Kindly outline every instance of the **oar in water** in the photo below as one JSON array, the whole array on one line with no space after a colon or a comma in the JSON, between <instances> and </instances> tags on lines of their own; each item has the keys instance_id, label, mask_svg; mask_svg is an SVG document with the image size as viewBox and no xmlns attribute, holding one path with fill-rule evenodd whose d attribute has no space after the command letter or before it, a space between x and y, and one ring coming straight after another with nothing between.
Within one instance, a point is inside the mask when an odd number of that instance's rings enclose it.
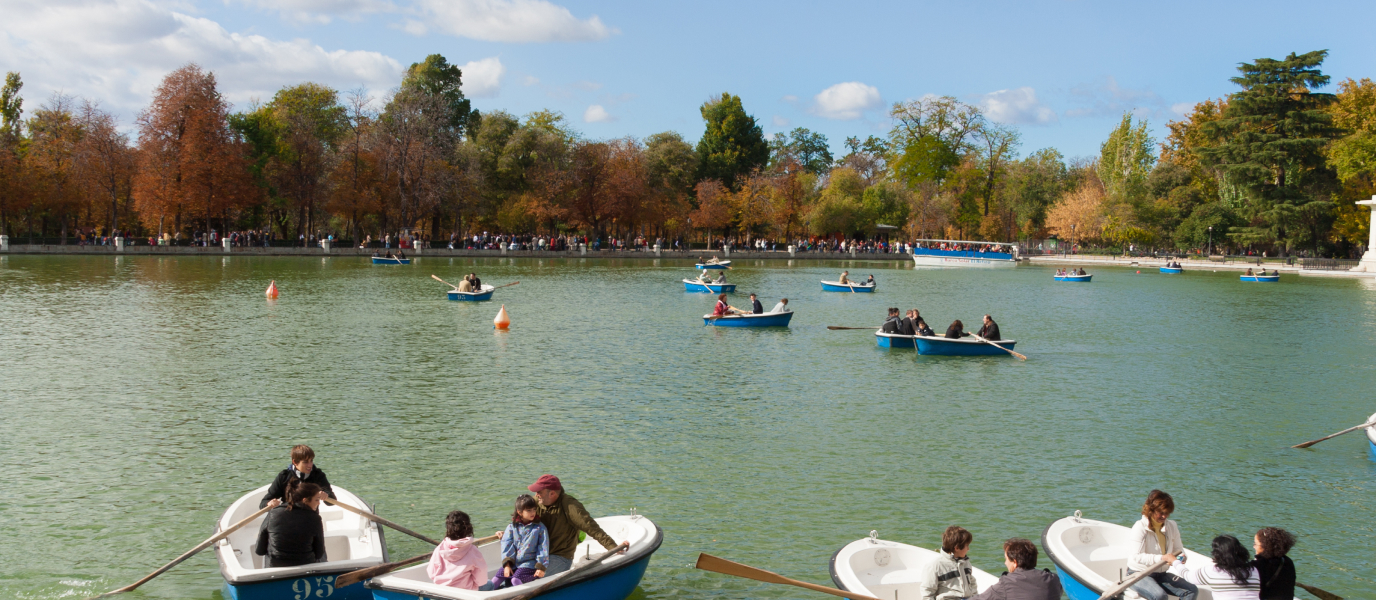
<instances>
[{"instance_id":1,"label":"oar in water","mask_svg":"<svg viewBox=\"0 0 1376 600\"><path fill-rule=\"evenodd\" d=\"M827 330L877 330L881 327L855 327L833 326L827 326Z\"/></svg>"},{"instance_id":2,"label":"oar in water","mask_svg":"<svg viewBox=\"0 0 1376 600\"><path fill-rule=\"evenodd\" d=\"M1002 346L991 341L976 334L969 334L977 340L979 341L999 348L1023 361L1028 360L1026 356L1010 349Z\"/></svg>"},{"instance_id":3,"label":"oar in water","mask_svg":"<svg viewBox=\"0 0 1376 600\"><path fill-rule=\"evenodd\" d=\"M784 577L778 574L702 553L701 552L695 566L699 569L769 583L790 585L854 600L880 600L873 597L796 580Z\"/></svg>"},{"instance_id":4,"label":"oar in water","mask_svg":"<svg viewBox=\"0 0 1376 600\"><path fill-rule=\"evenodd\" d=\"M1147 569L1133 574L1123 581L1101 594L1098 600L1108 600L1115 597L1140 580L1145 578L1168 564L1167 560L1161 560Z\"/></svg>"},{"instance_id":5,"label":"oar in water","mask_svg":"<svg viewBox=\"0 0 1376 600\"><path fill-rule=\"evenodd\" d=\"M1354 426L1324 437L1292 446L1292 448L1307 448L1323 441L1360 429L1376 426L1376 421L1369 421L1360 425Z\"/></svg>"},{"instance_id":6,"label":"oar in water","mask_svg":"<svg viewBox=\"0 0 1376 600\"><path fill-rule=\"evenodd\" d=\"M337 578L333 584L336 590L367 579L380 576L393 571L422 561L431 557L434 551L430 551L402 561L393 562L345 573ZM474 546L484 545L498 540L500 536L492 535L473 541Z\"/></svg>"},{"instance_id":7,"label":"oar in water","mask_svg":"<svg viewBox=\"0 0 1376 600\"><path fill-rule=\"evenodd\" d=\"M517 281L512 283L499 286L496 286L492 289L499 289L516 285L520 283L520 281Z\"/></svg>"},{"instance_id":8,"label":"oar in water","mask_svg":"<svg viewBox=\"0 0 1376 600\"><path fill-rule=\"evenodd\" d=\"M331 498L325 497L324 501L329 504L334 505L378 523L392 528L398 531L434 545L439 545L439 541L432 539L372 513L363 511L359 509Z\"/></svg>"},{"instance_id":9,"label":"oar in water","mask_svg":"<svg viewBox=\"0 0 1376 600\"><path fill-rule=\"evenodd\" d=\"M561 573L543 578L540 583L523 594L515 597L510 600L528 600L543 593L548 587L573 573L592 567L601 563L615 555L622 553L629 547L629 542L623 542L622 544L577 567Z\"/></svg>"},{"instance_id":10,"label":"oar in water","mask_svg":"<svg viewBox=\"0 0 1376 600\"><path fill-rule=\"evenodd\" d=\"M1309 592L1322 600L1345 600L1341 596L1318 588L1300 583L1296 583L1297 586Z\"/></svg>"},{"instance_id":11,"label":"oar in water","mask_svg":"<svg viewBox=\"0 0 1376 600\"><path fill-rule=\"evenodd\" d=\"M217 534L209 538L187 552L145 577L130 585L87 599L94 600L134 590L143 584L169 570L178 564L233 533L269 511L273 507L264 507L246 518L234 524Z\"/></svg>"}]
</instances>

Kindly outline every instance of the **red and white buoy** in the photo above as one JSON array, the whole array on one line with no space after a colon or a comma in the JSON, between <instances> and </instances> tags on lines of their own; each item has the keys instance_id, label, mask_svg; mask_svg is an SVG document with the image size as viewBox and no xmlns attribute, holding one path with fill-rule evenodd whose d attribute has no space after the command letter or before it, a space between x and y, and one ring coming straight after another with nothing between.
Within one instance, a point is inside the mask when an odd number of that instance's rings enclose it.
<instances>
[{"instance_id":1,"label":"red and white buoy","mask_svg":"<svg viewBox=\"0 0 1376 600\"><path fill-rule=\"evenodd\" d=\"M494 328L501 330L508 330L511 321L506 310L504 305L502 305L494 320Z\"/></svg>"},{"instance_id":2,"label":"red and white buoy","mask_svg":"<svg viewBox=\"0 0 1376 600\"><path fill-rule=\"evenodd\" d=\"M267 299L274 300L278 298L279 294L278 290L275 284L275 279L270 284L266 291L266 295Z\"/></svg>"}]
</instances>

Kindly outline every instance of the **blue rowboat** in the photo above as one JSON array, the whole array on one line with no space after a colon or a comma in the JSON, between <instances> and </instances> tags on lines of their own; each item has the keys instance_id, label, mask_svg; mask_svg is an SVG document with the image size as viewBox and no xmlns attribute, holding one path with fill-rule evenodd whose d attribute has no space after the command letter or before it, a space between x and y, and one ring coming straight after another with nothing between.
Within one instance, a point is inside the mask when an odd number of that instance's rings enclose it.
<instances>
[{"instance_id":1,"label":"blue rowboat","mask_svg":"<svg viewBox=\"0 0 1376 600\"><path fill-rule=\"evenodd\" d=\"M453 289L447 292L448 299L452 301L485 301L491 299L495 289L492 285L482 284L480 291L474 292L463 292Z\"/></svg>"},{"instance_id":2,"label":"blue rowboat","mask_svg":"<svg viewBox=\"0 0 1376 600\"><path fill-rule=\"evenodd\" d=\"M685 287L685 291L690 292L732 293L736 291L736 284L725 283L717 284L705 283L689 279L684 279L683 282Z\"/></svg>"},{"instance_id":3,"label":"blue rowboat","mask_svg":"<svg viewBox=\"0 0 1376 600\"><path fill-rule=\"evenodd\" d=\"M1183 273L1183 268L1160 267L1159 272L1165 274L1179 274Z\"/></svg>"},{"instance_id":4,"label":"blue rowboat","mask_svg":"<svg viewBox=\"0 0 1376 600\"><path fill-rule=\"evenodd\" d=\"M1002 356L1010 356L1010 354L993 346L995 344L1010 350L1014 348L1015 340L1002 340L995 342L981 342L972 337L966 337L958 339L950 339L938 336L914 336L919 355L962 356L983 356L987 355Z\"/></svg>"},{"instance_id":5,"label":"blue rowboat","mask_svg":"<svg viewBox=\"0 0 1376 600\"><path fill-rule=\"evenodd\" d=\"M1268 276L1254 275L1251 276L1245 275L1240 276L1240 281L1245 282L1279 282L1279 274L1275 275L1266 275Z\"/></svg>"},{"instance_id":6,"label":"blue rowboat","mask_svg":"<svg viewBox=\"0 0 1376 600\"><path fill-rule=\"evenodd\" d=\"M878 347L885 348L915 348L915 340L917 336L884 333L876 331L876 342Z\"/></svg>"},{"instance_id":7,"label":"blue rowboat","mask_svg":"<svg viewBox=\"0 0 1376 600\"><path fill-rule=\"evenodd\" d=\"M1082 282L1086 283L1091 282L1092 274L1087 274L1082 276L1078 275L1063 275L1053 276L1054 281L1061 282Z\"/></svg>"},{"instance_id":8,"label":"blue rowboat","mask_svg":"<svg viewBox=\"0 0 1376 600\"><path fill-rule=\"evenodd\" d=\"M372 264L377 265L381 264L390 265L401 265L410 264L411 259L407 258L391 258L374 256L372 259Z\"/></svg>"},{"instance_id":9,"label":"blue rowboat","mask_svg":"<svg viewBox=\"0 0 1376 600\"><path fill-rule=\"evenodd\" d=\"M701 270L708 270L715 269L720 270L729 268L731 261L727 260L716 263L699 263L695 265L695 268Z\"/></svg>"},{"instance_id":10,"label":"blue rowboat","mask_svg":"<svg viewBox=\"0 0 1376 600\"><path fill-rule=\"evenodd\" d=\"M1376 427L1368 427L1365 431L1367 437L1372 458L1376 460ZM1376 422L1376 414L1373 414L1368 420L1368 422Z\"/></svg>"},{"instance_id":11,"label":"blue rowboat","mask_svg":"<svg viewBox=\"0 0 1376 600\"><path fill-rule=\"evenodd\" d=\"M823 280L821 283L823 291L830 292L842 292L873 293L878 284L863 285L859 284L843 284L837 281L827 281Z\"/></svg>"},{"instance_id":12,"label":"blue rowboat","mask_svg":"<svg viewBox=\"0 0 1376 600\"><path fill-rule=\"evenodd\" d=\"M264 516L230 534L216 546L215 552L225 583L224 596L233 600L297 600L305 598L322 598L354 600L371 600L372 594L358 585L337 589L332 585L336 577L344 573L385 563L388 558L381 528L374 522L336 506L321 504L319 511L324 527L326 562L296 567L263 568L264 557L256 554L254 548ZM225 529L255 513L269 486L264 486L241 497L227 509L217 524L216 531ZM333 489L340 502L365 511L371 510L360 498L337 485Z\"/></svg>"},{"instance_id":13,"label":"blue rowboat","mask_svg":"<svg viewBox=\"0 0 1376 600\"><path fill-rule=\"evenodd\" d=\"M719 327L787 327L794 313L790 312L783 312L779 313L748 314L740 315L731 315L715 318L711 315L704 315L704 324Z\"/></svg>"},{"instance_id":14,"label":"blue rowboat","mask_svg":"<svg viewBox=\"0 0 1376 600\"><path fill-rule=\"evenodd\" d=\"M588 538L577 547L572 569L534 582L494 591L467 590L435 584L430 580L425 563L366 581L362 587L370 589L375 600L508 600L527 594L535 587L547 583L538 596L543 600L625 600L639 584L654 553L664 540L662 530L647 518L635 514L598 518L597 523L616 542L630 541L630 546L625 554L612 556L601 563L584 568L579 568L606 551L595 540ZM500 544L493 543L481 547L488 569L485 579L490 580L501 567Z\"/></svg>"}]
</instances>

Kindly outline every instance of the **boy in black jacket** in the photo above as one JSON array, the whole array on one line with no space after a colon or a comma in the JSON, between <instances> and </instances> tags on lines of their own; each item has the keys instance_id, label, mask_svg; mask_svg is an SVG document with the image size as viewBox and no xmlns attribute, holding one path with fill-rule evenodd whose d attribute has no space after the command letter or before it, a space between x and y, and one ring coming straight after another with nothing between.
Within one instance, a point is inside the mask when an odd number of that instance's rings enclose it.
<instances>
[{"instance_id":1,"label":"boy in black jacket","mask_svg":"<svg viewBox=\"0 0 1376 600\"><path fill-rule=\"evenodd\" d=\"M337 499L324 472L314 465L314 451L307 445L296 445L291 452L291 464L274 479L267 492L260 502L260 508L266 507L271 502L275 500L279 503L284 499L287 482L291 479L296 479L303 483L313 483L317 485L332 499Z\"/></svg>"}]
</instances>

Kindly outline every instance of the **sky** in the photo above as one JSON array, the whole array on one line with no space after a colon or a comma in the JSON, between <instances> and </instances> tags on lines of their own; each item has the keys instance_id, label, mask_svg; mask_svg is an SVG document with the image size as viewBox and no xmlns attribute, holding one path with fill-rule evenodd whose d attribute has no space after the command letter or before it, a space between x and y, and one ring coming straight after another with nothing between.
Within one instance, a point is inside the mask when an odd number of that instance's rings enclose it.
<instances>
[{"instance_id":1,"label":"sky","mask_svg":"<svg viewBox=\"0 0 1376 600\"><path fill-rule=\"evenodd\" d=\"M1157 140L1197 102L1231 93L1238 63L1324 49L1331 52L1322 69L1334 79L1376 77L1375 2L1169 1L1143 2L1036 1L787 2L760 0L674 2L547 0L0 0L0 69L22 75L27 115L57 92L96 101L130 126L163 76L190 61L214 72L224 94L239 111L287 86L309 81L383 97L398 85L405 67L437 52L463 68L464 91L477 109L522 115L542 108L559 111L588 138L641 137L672 129L694 142L704 131L698 107L723 91L738 95L768 135L803 127L826 135L839 157L846 137L883 136L889 129L888 109L895 103L930 95L951 96L983 108L989 119L1017 126L1022 135L1021 155L1052 146L1069 158L1092 156L1126 111L1148 121Z\"/></svg>"}]
</instances>

